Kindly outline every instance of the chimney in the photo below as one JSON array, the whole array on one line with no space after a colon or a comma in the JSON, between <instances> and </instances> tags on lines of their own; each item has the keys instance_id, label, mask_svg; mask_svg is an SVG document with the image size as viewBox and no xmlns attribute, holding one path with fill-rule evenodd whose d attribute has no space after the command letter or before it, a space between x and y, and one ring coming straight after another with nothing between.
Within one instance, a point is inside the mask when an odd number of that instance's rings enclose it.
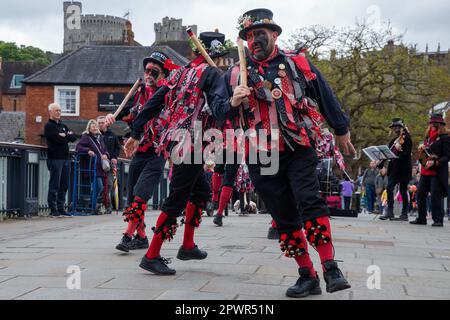
<instances>
[{"instance_id":1,"label":"chimney","mask_svg":"<svg viewBox=\"0 0 450 320\"><path fill-rule=\"evenodd\" d=\"M440 53L441 46L440 45L440 41L438 44L437 53Z\"/></svg>"}]
</instances>

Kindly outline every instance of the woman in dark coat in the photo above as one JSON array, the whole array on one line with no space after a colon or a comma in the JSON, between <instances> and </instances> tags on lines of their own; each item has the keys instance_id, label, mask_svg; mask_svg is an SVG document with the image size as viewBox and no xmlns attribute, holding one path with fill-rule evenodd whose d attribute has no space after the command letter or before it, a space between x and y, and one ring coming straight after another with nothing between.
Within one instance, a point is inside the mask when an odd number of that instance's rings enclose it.
<instances>
[{"instance_id":1,"label":"woman in dark coat","mask_svg":"<svg viewBox=\"0 0 450 320\"><path fill-rule=\"evenodd\" d=\"M448 196L448 168L450 145L450 139L446 124L441 114L433 114L430 120L424 143L418 147L420 152L427 152L429 156L424 165L421 165L421 175L418 190L418 210L419 214L417 219L410 224L423 225L427 225L427 216L426 199L429 193L431 193L431 205L432 217L434 222L431 226L442 227L444 218L443 198Z\"/></svg>"},{"instance_id":2,"label":"woman in dark coat","mask_svg":"<svg viewBox=\"0 0 450 320\"><path fill-rule=\"evenodd\" d=\"M103 170L102 164L102 160L108 160L109 155L105 144L102 138L97 122L94 120L89 120L87 127L82 136L76 147L77 153L82 154L86 154L93 158L93 157L97 157L96 168L96 173L97 191L95 197L97 205L96 211L97 213L101 203L101 195L104 188L104 181L108 174Z\"/></svg>"}]
</instances>

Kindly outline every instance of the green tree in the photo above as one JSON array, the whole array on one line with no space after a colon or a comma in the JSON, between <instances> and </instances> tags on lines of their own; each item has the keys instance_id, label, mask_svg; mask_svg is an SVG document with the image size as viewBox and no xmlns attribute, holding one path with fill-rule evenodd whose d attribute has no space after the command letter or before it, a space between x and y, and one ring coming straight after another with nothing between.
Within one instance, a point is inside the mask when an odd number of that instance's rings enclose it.
<instances>
[{"instance_id":1,"label":"green tree","mask_svg":"<svg viewBox=\"0 0 450 320\"><path fill-rule=\"evenodd\" d=\"M26 46L18 47L16 43L6 42L0 41L0 56L6 61L33 61L41 64L48 65L51 63L51 59L47 56L45 52L38 48L30 46Z\"/></svg>"},{"instance_id":2,"label":"green tree","mask_svg":"<svg viewBox=\"0 0 450 320\"><path fill-rule=\"evenodd\" d=\"M427 61L421 56L416 55L413 49L402 43L403 35L395 34L388 23L381 28L374 28L364 23L358 23L353 26L341 29L312 26L297 30L288 43L291 48L307 47L310 58L317 66L328 80L344 110L349 114L351 121L352 140L357 150L373 145L385 144L390 140L388 126L392 117L400 117L405 120L416 146L422 140L427 123L429 109L435 104L450 99L450 74L446 68L438 66L432 61ZM367 160L363 156L359 162L347 161L354 171Z\"/></svg>"}]
</instances>

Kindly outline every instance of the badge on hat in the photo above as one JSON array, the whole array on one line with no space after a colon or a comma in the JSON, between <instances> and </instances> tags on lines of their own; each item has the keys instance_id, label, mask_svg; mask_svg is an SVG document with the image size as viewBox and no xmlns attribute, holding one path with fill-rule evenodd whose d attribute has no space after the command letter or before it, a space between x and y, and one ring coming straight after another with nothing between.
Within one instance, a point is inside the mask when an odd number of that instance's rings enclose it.
<instances>
[{"instance_id":1,"label":"badge on hat","mask_svg":"<svg viewBox=\"0 0 450 320\"><path fill-rule=\"evenodd\" d=\"M277 100L281 98L282 96L282 91L280 89L276 88L272 90L272 97Z\"/></svg>"}]
</instances>

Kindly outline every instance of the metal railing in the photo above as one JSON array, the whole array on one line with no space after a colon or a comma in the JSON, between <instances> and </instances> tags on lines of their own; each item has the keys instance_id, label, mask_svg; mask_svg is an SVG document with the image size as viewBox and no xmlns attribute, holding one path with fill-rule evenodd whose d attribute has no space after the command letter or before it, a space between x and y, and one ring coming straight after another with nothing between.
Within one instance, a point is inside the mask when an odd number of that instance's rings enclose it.
<instances>
[{"instance_id":1,"label":"metal railing","mask_svg":"<svg viewBox=\"0 0 450 320\"><path fill-rule=\"evenodd\" d=\"M47 198L49 183L49 172L47 168L47 148L41 146L0 142L0 221L6 218L14 217L43 216L48 214L49 210L47 202ZM126 159L119 159L118 164L119 200L119 210L123 209L127 204L127 192L126 188L130 161ZM158 209L168 194L167 170L165 169L164 173L149 203L150 208L154 209ZM72 195L75 153L71 151L71 176L69 180L69 186L66 203L70 211L72 201Z\"/></svg>"}]
</instances>

